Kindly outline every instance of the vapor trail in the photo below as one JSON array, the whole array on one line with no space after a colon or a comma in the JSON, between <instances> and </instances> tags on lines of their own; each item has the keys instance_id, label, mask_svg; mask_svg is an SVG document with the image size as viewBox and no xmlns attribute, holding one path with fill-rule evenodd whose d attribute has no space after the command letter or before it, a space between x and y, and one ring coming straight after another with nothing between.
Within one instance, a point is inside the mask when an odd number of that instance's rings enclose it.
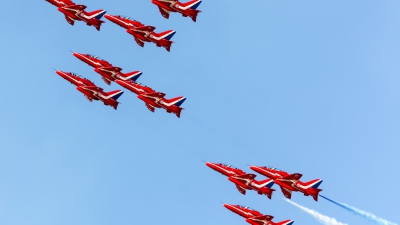
<instances>
[{"instance_id":1,"label":"vapor trail","mask_svg":"<svg viewBox=\"0 0 400 225\"><path fill-rule=\"evenodd\" d=\"M305 212L309 214L313 217L320 222L325 225L348 225L337 221L336 220L336 219L321 214L314 210L309 209L294 202L287 199L285 199L287 202L297 207Z\"/></svg>"},{"instance_id":2,"label":"vapor trail","mask_svg":"<svg viewBox=\"0 0 400 225\"><path fill-rule=\"evenodd\" d=\"M397 224L386 220L378 217L374 215L371 213L366 212L356 208L343 203L340 203L330 199L321 195L319 195L323 198L345 209L368 220L376 224L383 225L397 225Z\"/></svg>"}]
</instances>

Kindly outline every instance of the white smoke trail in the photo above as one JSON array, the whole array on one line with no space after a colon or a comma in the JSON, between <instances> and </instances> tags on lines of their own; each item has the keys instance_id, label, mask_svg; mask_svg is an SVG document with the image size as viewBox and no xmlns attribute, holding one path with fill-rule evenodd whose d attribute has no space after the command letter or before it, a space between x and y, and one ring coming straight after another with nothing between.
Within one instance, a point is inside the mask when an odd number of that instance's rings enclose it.
<instances>
[{"instance_id":1,"label":"white smoke trail","mask_svg":"<svg viewBox=\"0 0 400 225\"><path fill-rule=\"evenodd\" d=\"M320 222L325 225L347 225L347 224L339 222L334 218L329 217L321 214L314 210L309 209L294 202L287 199L285 199L287 202L297 207L307 213L314 217L314 218Z\"/></svg>"},{"instance_id":2,"label":"white smoke trail","mask_svg":"<svg viewBox=\"0 0 400 225\"><path fill-rule=\"evenodd\" d=\"M386 220L376 216L374 214L366 212L356 208L343 203L340 203L321 195L319 195L323 198L345 209L357 215L361 216L370 221L376 224L383 225L397 225L397 224Z\"/></svg>"}]
</instances>

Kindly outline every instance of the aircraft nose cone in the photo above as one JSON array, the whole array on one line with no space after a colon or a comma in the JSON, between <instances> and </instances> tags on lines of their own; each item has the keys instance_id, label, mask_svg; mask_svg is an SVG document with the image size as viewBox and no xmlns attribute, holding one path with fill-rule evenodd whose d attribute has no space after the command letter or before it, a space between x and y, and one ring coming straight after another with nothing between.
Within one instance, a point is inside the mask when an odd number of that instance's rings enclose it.
<instances>
[{"instance_id":1,"label":"aircraft nose cone","mask_svg":"<svg viewBox=\"0 0 400 225\"><path fill-rule=\"evenodd\" d=\"M250 169L254 171L256 171L260 168L257 166L250 166Z\"/></svg>"},{"instance_id":2,"label":"aircraft nose cone","mask_svg":"<svg viewBox=\"0 0 400 225\"><path fill-rule=\"evenodd\" d=\"M113 16L108 14L105 14L104 17L109 20L112 20Z\"/></svg>"}]
</instances>

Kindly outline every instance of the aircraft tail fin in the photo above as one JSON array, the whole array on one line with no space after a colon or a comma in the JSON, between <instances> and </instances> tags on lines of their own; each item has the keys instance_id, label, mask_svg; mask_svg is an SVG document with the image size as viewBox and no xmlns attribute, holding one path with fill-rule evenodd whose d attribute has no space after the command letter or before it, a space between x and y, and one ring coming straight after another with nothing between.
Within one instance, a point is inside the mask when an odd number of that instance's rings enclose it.
<instances>
[{"instance_id":1,"label":"aircraft tail fin","mask_svg":"<svg viewBox=\"0 0 400 225\"><path fill-rule=\"evenodd\" d=\"M106 11L104 10L96 10L88 13L88 17L91 19L94 18L100 20L106 13Z\"/></svg>"},{"instance_id":2,"label":"aircraft tail fin","mask_svg":"<svg viewBox=\"0 0 400 225\"><path fill-rule=\"evenodd\" d=\"M165 102L170 103L168 104L174 105L180 107L182 103L186 100L186 97L181 96L179 97L178 97L170 99L165 100Z\"/></svg>"},{"instance_id":3,"label":"aircraft tail fin","mask_svg":"<svg viewBox=\"0 0 400 225\"><path fill-rule=\"evenodd\" d=\"M202 2L201 0L193 0L186 3L183 3L183 6L186 7L190 8L191 9L197 9L198 7Z\"/></svg>"},{"instance_id":4,"label":"aircraft tail fin","mask_svg":"<svg viewBox=\"0 0 400 225\"><path fill-rule=\"evenodd\" d=\"M291 225L295 222L292 220L286 220L284 221L283 221L275 223L277 225Z\"/></svg>"},{"instance_id":5,"label":"aircraft tail fin","mask_svg":"<svg viewBox=\"0 0 400 225\"><path fill-rule=\"evenodd\" d=\"M119 97L123 94L123 91L119 90L114 90L116 91L106 92L105 95L107 99L111 98L115 100L116 101L117 101Z\"/></svg>"},{"instance_id":6,"label":"aircraft tail fin","mask_svg":"<svg viewBox=\"0 0 400 225\"><path fill-rule=\"evenodd\" d=\"M275 184L273 179L265 179L267 180L263 180L259 182L261 186L262 185L266 187L270 188Z\"/></svg>"},{"instance_id":7,"label":"aircraft tail fin","mask_svg":"<svg viewBox=\"0 0 400 225\"><path fill-rule=\"evenodd\" d=\"M140 71L132 71L134 72L130 72L122 74L121 75L121 79L124 80L129 80L136 81L142 74L142 72Z\"/></svg>"},{"instance_id":8,"label":"aircraft tail fin","mask_svg":"<svg viewBox=\"0 0 400 225\"><path fill-rule=\"evenodd\" d=\"M317 179L304 183L304 187L305 186L308 188L316 188L314 189L318 188L323 181L324 180L318 179Z\"/></svg>"},{"instance_id":9,"label":"aircraft tail fin","mask_svg":"<svg viewBox=\"0 0 400 225\"><path fill-rule=\"evenodd\" d=\"M159 40L164 39L169 40L175 35L176 31L172 30L167 30L169 31L160 32L162 33L154 34L154 36L157 37L155 38Z\"/></svg>"}]
</instances>

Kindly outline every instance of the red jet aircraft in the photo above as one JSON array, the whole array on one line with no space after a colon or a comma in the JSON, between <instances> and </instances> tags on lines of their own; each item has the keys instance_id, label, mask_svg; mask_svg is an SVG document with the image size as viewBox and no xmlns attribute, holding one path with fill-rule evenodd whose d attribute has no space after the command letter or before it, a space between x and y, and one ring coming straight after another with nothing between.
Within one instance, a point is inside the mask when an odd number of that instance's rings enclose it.
<instances>
[{"instance_id":1,"label":"red jet aircraft","mask_svg":"<svg viewBox=\"0 0 400 225\"><path fill-rule=\"evenodd\" d=\"M138 95L138 98L144 101L148 109L153 112L155 111L155 108L163 108L169 113L174 113L179 119L182 109L180 106L186 99L185 97L178 97L170 99L165 99L165 94L160 92L153 92L151 93L146 93Z\"/></svg>"},{"instance_id":2,"label":"red jet aircraft","mask_svg":"<svg viewBox=\"0 0 400 225\"><path fill-rule=\"evenodd\" d=\"M156 28L152 26L147 26L135 20L131 20L129 17L109 15L104 15L107 19L126 29L126 32L134 36L135 40L139 46L144 47L144 42L151 42L155 43L159 47L164 47L169 53L172 43L173 43L170 39L174 36L176 32L172 30L167 31L159 33L155 33L154 31Z\"/></svg>"},{"instance_id":3,"label":"red jet aircraft","mask_svg":"<svg viewBox=\"0 0 400 225\"><path fill-rule=\"evenodd\" d=\"M176 12L181 13L183 17L191 17L194 22L196 22L197 16L201 11L197 10L197 7L201 4L202 0L194 0L184 3L182 3L176 0L152 0L153 4L157 5L163 17L169 19L170 12Z\"/></svg>"},{"instance_id":4,"label":"red jet aircraft","mask_svg":"<svg viewBox=\"0 0 400 225\"><path fill-rule=\"evenodd\" d=\"M58 10L64 14L67 21L70 25L74 25L75 21L76 20L85 22L89 26L93 26L98 30L100 30L101 24L105 22L99 19L103 18L101 17L107 12L104 10L98 10L91 12L85 12L86 6L82 5L77 5L71 1L67 0L45 0L52 4L58 7Z\"/></svg>"},{"instance_id":5,"label":"red jet aircraft","mask_svg":"<svg viewBox=\"0 0 400 225\"><path fill-rule=\"evenodd\" d=\"M105 106L106 105L112 106L116 110L119 103L117 100L123 93L123 91L117 90L109 92L104 92L102 88L98 87L93 83L89 80L85 78L83 78L76 74L60 71L56 70L56 73L68 81L75 85L78 91L82 92L87 99L91 102L94 100L99 100L103 102Z\"/></svg>"},{"instance_id":6,"label":"red jet aircraft","mask_svg":"<svg viewBox=\"0 0 400 225\"><path fill-rule=\"evenodd\" d=\"M272 198L272 194L275 190L270 188L274 185L274 181L272 179L268 179L261 181L256 181L255 179L256 175L254 174L246 174L242 175L236 175L228 177L228 178L231 182L235 183L238 190L238 191L244 195L246 194L246 190L253 190L257 191L258 194L262 195L266 195L270 199Z\"/></svg>"},{"instance_id":7,"label":"red jet aircraft","mask_svg":"<svg viewBox=\"0 0 400 225\"><path fill-rule=\"evenodd\" d=\"M250 170L251 169L256 172L261 174L272 179L276 179L284 177L289 175L287 172L280 170L271 167L271 168L263 166L250 166Z\"/></svg>"},{"instance_id":8,"label":"red jet aircraft","mask_svg":"<svg viewBox=\"0 0 400 225\"><path fill-rule=\"evenodd\" d=\"M235 175L242 175L246 174L246 173L239 169L231 166L231 165L224 164L220 163L216 163L206 162L206 165L212 169L224 175L229 177Z\"/></svg>"},{"instance_id":9,"label":"red jet aircraft","mask_svg":"<svg viewBox=\"0 0 400 225\"><path fill-rule=\"evenodd\" d=\"M275 223L271 220L275 217L268 215L264 215L257 211L248 207L238 205L224 204L224 208L225 207L231 211L245 218L247 222L253 225L290 225L294 223L295 222L291 220L287 220Z\"/></svg>"},{"instance_id":10,"label":"red jet aircraft","mask_svg":"<svg viewBox=\"0 0 400 225\"><path fill-rule=\"evenodd\" d=\"M75 5L75 3L70 0L44 0L46 1L57 7L61 7L71 5Z\"/></svg>"},{"instance_id":11,"label":"red jet aircraft","mask_svg":"<svg viewBox=\"0 0 400 225\"><path fill-rule=\"evenodd\" d=\"M111 84L111 81L121 80L122 81L126 81L130 80L134 82L143 74L139 71L135 71L127 73L121 73L122 69L118 67L115 67L111 64L105 60L100 58L100 57L88 54L84 54L78 53L73 52L73 55L90 66L94 68L94 71L100 74L105 83L109 85Z\"/></svg>"},{"instance_id":12,"label":"red jet aircraft","mask_svg":"<svg viewBox=\"0 0 400 225\"><path fill-rule=\"evenodd\" d=\"M286 198L291 199L292 191L297 191L301 192L306 196L313 196L314 200L318 202L318 197L319 193L323 189L318 189L319 185L323 182L321 179L317 179L304 183L298 180L302 177L302 174L297 173L289 175L287 172L279 170L275 168L262 167L258 166L250 166L251 169L261 174L270 178L274 179L274 182L280 186L283 193Z\"/></svg>"},{"instance_id":13,"label":"red jet aircraft","mask_svg":"<svg viewBox=\"0 0 400 225\"><path fill-rule=\"evenodd\" d=\"M257 181L253 179L257 176L253 174L247 174L241 170L228 165L214 163L206 162L206 165L220 173L228 177L228 179L236 185L236 187L241 194L245 195L247 190L254 190L261 194L266 194L271 200L272 193L274 190L269 188L274 184L273 179L268 179L264 181Z\"/></svg>"}]
</instances>

